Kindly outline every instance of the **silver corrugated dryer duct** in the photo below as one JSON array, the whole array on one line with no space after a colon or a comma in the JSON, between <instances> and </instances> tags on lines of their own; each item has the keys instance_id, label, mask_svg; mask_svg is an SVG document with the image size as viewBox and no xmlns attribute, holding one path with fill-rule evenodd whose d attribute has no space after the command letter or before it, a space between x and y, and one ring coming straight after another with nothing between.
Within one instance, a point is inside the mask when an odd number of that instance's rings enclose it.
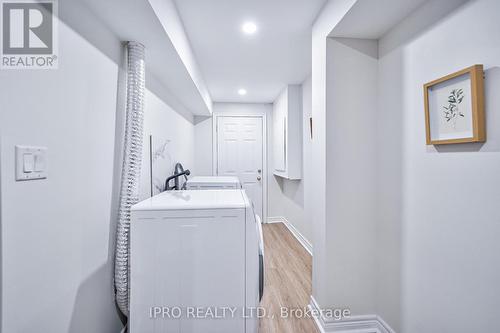
<instances>
[{"instance_id":1,"label":"silver corrugated dryer duct","mask_svg":"<svg viewBox=\"0 0 500 333\"><path fill-rule=\"evenodd\" d=\"M129 245L130 211L131 206L138 202L139 196L139 183L141 170L143 139L144 100L145 82L145 49L142 44L135 42L126 43L127 59L126 90L126 116L123 159L120 188L120 193L115 256L115 277L116 301L119 308L124 315L128 316L129 310Z\"/></svg>"}]
</instances>

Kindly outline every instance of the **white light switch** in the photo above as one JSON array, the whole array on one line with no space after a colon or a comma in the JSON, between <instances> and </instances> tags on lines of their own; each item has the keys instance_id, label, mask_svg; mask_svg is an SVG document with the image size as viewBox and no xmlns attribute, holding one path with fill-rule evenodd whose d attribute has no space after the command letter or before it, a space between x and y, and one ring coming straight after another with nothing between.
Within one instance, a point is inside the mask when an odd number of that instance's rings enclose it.
<instances>
[{"instance_id":1,"label":"white light switch","mask_svg":"<svg viewBox=\"0 0 500 333\"><path fill-rule=\"evenodd\" d=\"M44 150L40 152L36 152L34 155L34 171L37 172L41 172L45 171L46 166L45 162L45 158L46 150Z\"/></svg>"},{"instance_id":2,"label":"white light switch","mask_svg":"<svg viewBox=\"0 0 500 333\"><path fill-rule=\"evenodd\" d=\"M16 181L28 180L41 179L47 178L47 148L43 147L17 146L17 144L15 148L16 156Z\"/></svg>"},{"instance_id":3,"label":"white light switch","mask_svg":"<svg viewBox=\"0 0 500 333\"><path fill-rule=\"evenodd\" d=\"M35 165L34 159L34 155L31 153L26 153L24 154L23 155L23 169L24 173L29 173L34 171L34 163Z\"/></svg>"}]
</instances>

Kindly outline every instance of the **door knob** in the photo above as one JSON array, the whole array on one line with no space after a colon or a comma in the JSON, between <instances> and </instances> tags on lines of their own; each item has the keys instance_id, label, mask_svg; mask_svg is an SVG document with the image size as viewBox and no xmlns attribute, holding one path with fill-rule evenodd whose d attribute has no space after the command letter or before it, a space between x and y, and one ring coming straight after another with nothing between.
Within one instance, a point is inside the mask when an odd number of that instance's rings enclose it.
<instances>
[{"instance_id":1,"label":"door knob","mask_svg":"<svg viewBox=\"0 0 500 333\"><path fill-rule=\"evenodd\" d=\"M260 181L261 179L261 177L259 176L257 176L257 180Z\"/></svg>"},{"instance_id":2,"label":"door knob","mask_svg":"<svg viewBox=\"0 0 500 333\"><path fill-rule=\"evenodd\" d=\"M262 171L263 170L259 169L256 171L260 174Z\"/></svg>"}]
</instances>

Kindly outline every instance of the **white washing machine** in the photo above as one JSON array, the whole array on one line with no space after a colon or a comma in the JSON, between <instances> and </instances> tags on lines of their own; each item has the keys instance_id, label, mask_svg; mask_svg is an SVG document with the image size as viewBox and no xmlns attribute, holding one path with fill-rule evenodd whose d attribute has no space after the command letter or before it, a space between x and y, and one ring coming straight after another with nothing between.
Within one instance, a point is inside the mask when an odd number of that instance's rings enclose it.
<instances>
[{"instance_id":1,"label":"white washing machine","mask_svg":"<svg viewBox=\"0 0 500 333\"><path fill-rule=\"evenodd\" d=\"M230 176L195 176L190 178L186 181L185 186L187 190L196 190L231 189L241 189L242 187L238 177ZM262 297L264 285L264 248L262 231L261 220L260 216L256 215L257 224L261 241L260 245L259 258L259 264L262 268L260 271L260 298ZM253 208L253 202L252 205Z\"/></svg>"},{"instance_id":2,"label":"white washing machine","mask_svg":"<svg viewBox=\"0 0 500 333\"><path fill-rule=\"evenodd\" d=\"M260 226L245 191L240 189L227 190L205 190L167 191L134 205L131 212L130 243L130 304L129 327L131 333L187 332L194 333L257 333L258 321L255 308L259 305L263 266L259 259L261 241Z\"/></svg>"},{"instance_id":3,"label":"white washing machine","mask_svg":"<svg viewBox=\"0 0 500 333\"><path fill-rule=\"evenodd\" d=\"M229 176L195 176L190 178L186 182L186 189L191 190L197 190L220 189L241 189L241 183L237 177Z\"/></svg>"}]
</instances>

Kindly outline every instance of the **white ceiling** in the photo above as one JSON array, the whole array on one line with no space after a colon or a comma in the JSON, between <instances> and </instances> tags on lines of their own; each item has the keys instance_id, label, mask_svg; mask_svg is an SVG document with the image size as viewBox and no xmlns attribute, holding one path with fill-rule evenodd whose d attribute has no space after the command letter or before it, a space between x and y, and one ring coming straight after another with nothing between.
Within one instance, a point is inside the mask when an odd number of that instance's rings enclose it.
<instances>
[{"instance_id":1,"label":"white ceiling","mask_svg":"<svg viewBox=\"0 0 500 333\"><path fill-rule=\"evenodd\" d=\"M300 83L311 73L311 26L326 0L175 0L181 18L211 95L214 102L272 102L286 84ZM241 30L241 25L248 20L254 21L258 27L257 34L250 36L244 35ZM246 96L239 96L237 92L239 88L245 88L248 92Z\"/></svg>"}]
</instances>

